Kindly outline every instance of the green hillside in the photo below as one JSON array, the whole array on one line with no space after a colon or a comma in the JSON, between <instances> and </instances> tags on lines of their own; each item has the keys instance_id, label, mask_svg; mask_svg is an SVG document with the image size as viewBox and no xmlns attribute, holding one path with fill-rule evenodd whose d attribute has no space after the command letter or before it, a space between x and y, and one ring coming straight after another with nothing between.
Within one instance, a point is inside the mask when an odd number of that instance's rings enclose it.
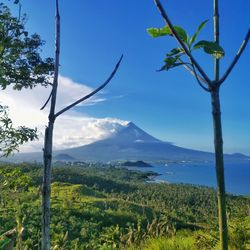
<instances>
[{"instance_id":1,"label":"green hillside","mask_svg":"<svg viewBox=\"0 0 250 250\"><path fill-rule=\"evenodd\" d=\"M160 184L146 183L148 173L133 172L107 165L90 165L86 164L82 166L55 166L53 172L51 222L52 249L171 249L216 249L217 240L217 220L216 197L215 191L210 188L187 185ZM39 249L41 217L41 190L40 186L42 173L42 168L38 165L15 165L7 166L3 164L0 168L0 235L0 249L7 249L8 245L15 244L15 249ZM230 249L249 249L250 231L249 233L250 221L249 215L250 201L249 197L228 196L228 204L230 231ZM9 230L13 230L9 234L5 235Z\"/></svg>"}]
</instances>

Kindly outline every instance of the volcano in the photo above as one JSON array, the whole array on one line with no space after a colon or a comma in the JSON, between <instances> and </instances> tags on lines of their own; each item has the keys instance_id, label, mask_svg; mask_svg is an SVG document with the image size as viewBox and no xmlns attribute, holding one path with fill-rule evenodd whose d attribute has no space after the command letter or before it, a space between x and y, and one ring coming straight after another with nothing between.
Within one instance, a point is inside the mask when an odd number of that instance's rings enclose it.
<instances>
[{"instance_id":1,"label":"volcano","mask_svg":"<svg viewBox=\"0 0 250 250\"><path fill-rule=\"evenodd\" d=\"M72 156L72 157L81 161L99 161L103 162L112 161L138 160L153 161L176 160L180 160L201 159L205 157L209 158L213 157L213 154L204 152L187 149L175 146L170 143L162 141L150 135L146 132L131 122L109 137L105 139L97 141L93 143L79 147L55 152L55 154L66 154Z\"/></svg>"},{"instance_id":2,"label":"volcano","mask_svg":"<svg viewBox=\"0 0 250 250\"><path fill-rule=\"evenodd\" d=\"M106 162L119 161L136 161L140 160L153 162L168 161L213 161L215 157L213 153L190 149L185 148L174 145L171 143L162 141L152 136L131 122L127 123L129 124L123 126L107 138L85 145L78 147L55 151L54 150L53 159L56 160L63 158L60 156L66 156L67 160L76 161ZM21 159L24 161L42 161L42 153L30 153L28 154L18 154L15 159ZM232 160L237 161L250 159L250 157L240 154L234 154L230 155L225 155L225 160Z\"/></svg>"}]
</instances>

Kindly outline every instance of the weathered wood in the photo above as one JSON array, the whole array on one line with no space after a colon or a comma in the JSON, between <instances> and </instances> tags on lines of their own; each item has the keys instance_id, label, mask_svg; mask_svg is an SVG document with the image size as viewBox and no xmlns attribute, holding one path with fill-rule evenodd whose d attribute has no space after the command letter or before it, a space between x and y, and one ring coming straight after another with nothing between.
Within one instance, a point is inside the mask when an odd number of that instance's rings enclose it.
<instances>
[{"instance_id":1,"label":"weathered wood","mask_svg":"<svg viewBox=\"0 0 250 250\"><path fill-rule=\"evenodd\" d=\"M52 157L53 137L53 133L55 117L55 111L57 92L58 81L59 67L60 43L60 17L59 13L58 0L56 0L56 12L55 16L56 20L55 51L55 57L54 72L53 85L51 95L51 102L50 109L48 126L45 130L44 151L44 169L42 189L42 241L41 239L42 250L50 250L50 206L51 184L51 171Z\"/></svg>"},{"instance_id":2,"label":"weathered wood","mask_svg":"<svg viewBox=\"0 0 250 250\"><path fill-rule=\"evenodd\" d=\"M236 65L242 54L245 48L249 41L250 37L250 30L249 28L244 39L241 45L232 62L228 68L225 73L221 78L219 81L219 85L221 85L226 79L233 69L235 65Z\"/></svg>"},{"instance_id":3,"label":"weathered wood","mask_svg":"<svg viewBox=\"0 0 250 250\"><path fill-rule=\"evenodd\" d=\"M42 241L41 239L42 250L50 250L50 208L51 186L51 177L53 145L53 137L54 123L57 117L73 107L89 98L97 93L102 89L109 83L116 73L119 67L123 57L122 55L108 78L104 83L87 95L74 102L57 113L55 113L57 94L59 67L60 43L60 18L59 11L58 0L56 0L56 24L55 47L55 54L54 75L51 94L42 108L43 109L51 99L48 127L45 129L44 150L43 148L44 168L42 188Z\"/></svg>"}]
</instances>

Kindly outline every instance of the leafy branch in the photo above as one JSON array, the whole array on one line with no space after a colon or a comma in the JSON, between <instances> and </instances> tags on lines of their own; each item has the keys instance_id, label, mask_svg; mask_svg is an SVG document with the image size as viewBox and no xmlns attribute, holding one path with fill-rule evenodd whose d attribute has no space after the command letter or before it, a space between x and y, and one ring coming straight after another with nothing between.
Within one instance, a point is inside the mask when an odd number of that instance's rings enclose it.
<instances>
[{"instance_id":1,"label":"leafy branch","mask_svg":"<svg viewBox=\"0 0 250 250\"><path fill-rule=\"evenodd\" d=\"M158 71L168 70L179 66L183 66L187 70L197 79L197 81L202 88L207 91L211 91L214 87L219 86L223 83L231 72L234 67L237 63L247 44L250 38L250 29L248 30L244 39L235 57L224 74L219 80L215 82L210 80L209 78L195 59L192 54L193 51L200 49L202 49L205 53L210 55L217 60L221 59L225 56L225 52L223 48L215 41L211 41L203 40L197 41L198 36L205 26L208 20L204 20L198 27L196 31L193 36L189 36L187 32L183 28L179 26L173 25L164 9L161 4L159 0L154 0L157 7L166 24L163 28L148 28L147 30L148 34L155 38L166 36L170 36L176 39L180 47L173 48L170 52L166 54L166 58L164 60L164 64ZM185 56L189 58L190 63L184 62L181 58ZM201 82L205 83L207 86L206 88ZM188 65L192 65L191 69Z\"/></svg>"},{"instance_id":2,"label":"leafy branch","mask_svg":"<svg viewBox=\"0 0 250 250\"><path fill-rule=\"evenodd\" d=\"M26 16L21 14L21 5L19 4L19 17L13 17L9 8L2 3L0 3L0 77L0 86L3 90L9 85L13 85L13 89L20 90L23 88L31 88L39 84L45 86L47 86L54 69L53 58L47 58L44 59L40 56L41 48L45 43L38 34L32 34L30 35L24 26L26 22ZM18 0L14 2L18 5Z\"/></svg>"},{"instance_id":3,"label":"leafy branch","mask_svg":"<svg viewBox=\"0 0 250 250\"><path fill-rule=\"evenodd\" d=\"M8 115L7 108L8 107L0 105L0 151L1 155L0 157L6 157L10 155L15 151L18 151L18 147L23 144L29 141L32 141L38 139L37 132L37 130L35 129L28 128L24 126L21 126L17 128L15 128L14 129L12 120L11 120Z\"/></svg>"}]
</instances>

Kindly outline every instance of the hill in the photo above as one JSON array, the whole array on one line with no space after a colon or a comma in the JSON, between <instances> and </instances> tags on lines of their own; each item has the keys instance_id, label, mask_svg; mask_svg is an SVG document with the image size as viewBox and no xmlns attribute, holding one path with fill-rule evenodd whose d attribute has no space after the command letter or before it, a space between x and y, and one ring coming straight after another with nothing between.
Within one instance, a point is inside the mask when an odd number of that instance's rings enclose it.
<instances>
[{"instance_id":1,"label":"hill","mask_svg":"<svg viewBox=\"0 0 250 250\"><path fill-rule=\"evenodd\" d=\"M151 167L153 166L149 164L144 162L145 161L126 161L122 163L121 162L121 166L128 167Z\"/></svg>"},{"instance_id":2,"label":"hill","mask_svg":"<svg viewBox=\"0 0 250 250\"><path fill-rule=\"evenodd\" d=\"M148 176L144 173L136 172L114 167L110 165L86 165L85 167L69 166L62 166L53 168L51 203L52 210L51 217L51 237L53 249L131 249L164 249L156 247L160 244L167 246L172 242L183 245L183 247L174 247L165 249L211 249L218 243L218 239L213 235L218 235L217 224L216 191L210 188L187 185L178 185L162 183L144 183ZM1 191L0 216L0 245L5 242L4 233L16 227L23 227L21 242L23 249L39 250L41 219L41 200L40 185L42 177L42 166L22 164L22 166L14 165L9 166L0 165L0 187ZM230 213L229 221L230 225L230 243L233 249L248 249L243 247L250 238L246 231L249 226L249 208L250 202L249 198L229 195L227 199ZM147 247L140 247L140 244L146 244ZM192 247L197 243L198 247Z\"/></svg>"}]
</instances>

